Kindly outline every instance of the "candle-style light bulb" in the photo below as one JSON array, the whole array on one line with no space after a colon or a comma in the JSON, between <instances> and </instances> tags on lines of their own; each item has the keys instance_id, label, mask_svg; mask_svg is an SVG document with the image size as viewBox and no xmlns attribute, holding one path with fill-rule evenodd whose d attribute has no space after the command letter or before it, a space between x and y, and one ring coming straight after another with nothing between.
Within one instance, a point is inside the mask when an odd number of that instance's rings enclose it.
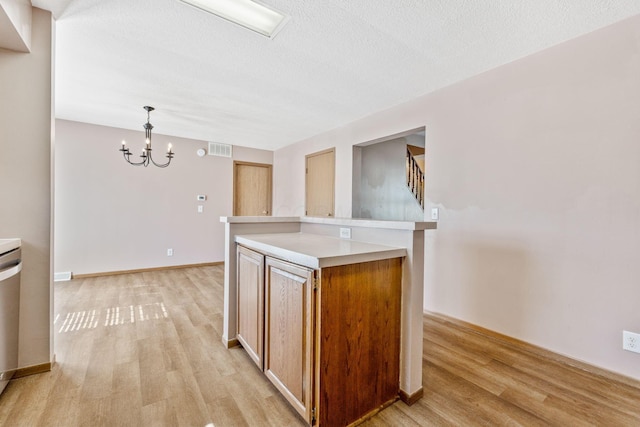
<instances>
[{"instance_id":1,"label":"candle-style light bulb","mask_svg":"<svg viewBox=\"0 0 640 427\"><path fill-rule=\"evenodd\" d=\"M147 138L146 141L147 146L151 145L150 144L150 140L151 139Z\"/></svg>"},{"instance_id":2,"label":"candle-style light bulb","mask_svg":"<svg viewBox=\"0 0 640 427\"><path fill-rule=\"evenodd\" d=\"M126 143L125 140L122 140L122 143L123 149Z\"/></svg>"},{"instance_id":3,"label":"candle-style light bulb","mask_svg":"<svg viewBox=\"0 0 640 427\"><path fill-rule=\"evenodd\" d=\"M170 142L168 145L168 153L171 153L172 144Z\"/></svg>"}]
</instances>

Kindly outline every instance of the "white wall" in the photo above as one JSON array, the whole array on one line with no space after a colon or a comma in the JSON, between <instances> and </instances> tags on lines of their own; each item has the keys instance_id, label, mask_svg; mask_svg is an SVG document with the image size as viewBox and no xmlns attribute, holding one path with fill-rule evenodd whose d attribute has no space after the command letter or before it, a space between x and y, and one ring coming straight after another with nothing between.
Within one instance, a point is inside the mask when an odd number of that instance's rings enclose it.
<instances>
[{"instance_id":1,"label":"white wall","mask_svg":"<svg viewBox=\"0 0 640 427\"><path fill-rule=\"evenodd\" d=\"M621 350L622 329L640 332L640 264L636 261L640 250L640 34L640 17L635 17L334 130L274 152L274 212L299 215L304 203L304 155L336 146L336 216L351 216L352 145L424 126L426 130L427 170L426 183L427 213L433 205L441 208L438 231L427 233L425 268L425 309L452 316L640 380L640 355Z\"/></svg>"},{"instance_id":2,"label":"white wall","mask_svg":"<svg viewBox=\"0 0 640 427\"><path fill-rule=\"evenodd\" d=\"M52 353L50 321L52 300L51 295L51 207L53 107L52 82L53 34L53 21L50 13L34 8L32 15L32 41L30 54L0 50L0 237L5 238L21 237L23 264L21 289L19 355L20 368L51 362Z\"/></svg>"},{"instance_id":3,"label":"white wall","mask_svg":"<svg viewBox=\"0 0 640 427\"><path fill-rule=\"evenodd\" d=\"M195 150L207 147L207 142L153 134L154 153L161 154L172 141L175 156L169 167L163 169L155 167L134 167L125 162L119 149L123 138L136 156L144 144L144 132L120 129L62 120L56 120L56 210L55 271L85 274L223 261L224 257L224 225L219 222L219 217L232 214L233 160L272 163L272 152L238 147L233 147L233 158L210 156L198 157ZM207 195L206 202L197 202L196 195ZM196 207L203 204L204 212L199 214ZM173 248L174 256L168 257L166 251ZM141 107L141 120L144 113Z\"/></svg>"},{"instance_id":4,"label":"white wall","mask_svg":"<svg viewBox=\"0 0 640 427\"><path fill-rule=\"evenodd\" d=\"M22 52L29 52L31 47L32 17L32 8L30 0L0 0L0 48Z\"/></svg>"}]
</instances>

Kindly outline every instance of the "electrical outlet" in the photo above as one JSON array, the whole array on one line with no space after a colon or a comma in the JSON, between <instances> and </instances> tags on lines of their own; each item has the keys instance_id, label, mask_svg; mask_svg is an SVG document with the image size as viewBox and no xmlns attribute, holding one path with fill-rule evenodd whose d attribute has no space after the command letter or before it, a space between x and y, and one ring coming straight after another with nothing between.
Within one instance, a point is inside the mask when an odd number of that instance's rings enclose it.
<instances>
[{"instance_id":1,"label":"electrical outlet","mask_svg":"<svg viewBox=\"0 0 640 427\"><path fill-rule=\"evenodd\" d=\"M623 331L623 349L629 351L633 352L640 353L640 334L627 331Z\"/></svg>"},{"instance_id":2,"label":"electrical outlet","mask_svg":"<svg viewBox=\"0 0 640 427\"><path fill-rule=\"evenodd\" d=\"M340 228L340 238L349 239L351 238L351 228Z\"/></svg>"},{"instance_id":3,"label":"electrical outlet","mask_svg":"<svg viewBox=\"0 0 640 427\"><path fill-rule=\"evenodd\" d=\"M167 249L167 256L173 256L173 250L174 249L171 248Z\"/></svg>"},{"instance_id":4,"label":"electrical outlet","mask_svg":"<svg viewBox=\"0 0 640 427\"><path fill-rule=\"evenodd\" d=\"M203 205L198 205L197 208L197 212L199 213L203 213Z\"/></svg>"}]
</instances>

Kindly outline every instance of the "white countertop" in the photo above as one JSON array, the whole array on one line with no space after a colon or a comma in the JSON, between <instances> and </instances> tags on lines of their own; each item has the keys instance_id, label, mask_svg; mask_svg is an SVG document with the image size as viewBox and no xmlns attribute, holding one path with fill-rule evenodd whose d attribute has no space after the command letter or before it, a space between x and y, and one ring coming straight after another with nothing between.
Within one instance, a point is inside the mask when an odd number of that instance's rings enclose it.
<instances>
[{"instance_id":1,"label":"white countertop","mask_svg":"<svg viewBox=\"0 0 640 427\"><path fill-rule=\"evenodd\" d=\"M21 239L17 238L13 238L9 239L0 239L0 255L4 253L8 252L21 246Z\"/></svg>"},{"instance_id":2,"label":"white countertop","mask_svg":"<svg viewBox=\"0 0 640 427\"><path fill-rule=\"evenodd\" d=\"M229 223L233 224L240 223L272 223L293 222L297 223L300 222L300 217L289 217L267 216L220 216L220 222L225 223Z\"/></svg>"},{"instance_id":3,"label":"white countertop","mask_svg":"<svg viewBox=\"0 0 640 427\"><path fill-rule=\"evenodd\" d=\"M433 221L429 222L418 221L384 220L349 218L319 217L309 217L305 216L299 218L300 223L322 224L352 227L362 227L386 229L406 230L410 230L414 231L418 230L437 229L437 222Z\"/></svg>"},{"instance_id":4,"label":"white countertop","mask_svg":"<svg viewBox=\"0 0 640 427\"><path fill-rule=\"evenodd\" d=\"M349 218L317 217L288 217L266 216L222 216L219 220L224 223L235 224L258 223L280 223L289 222L334 225L352 227L362 227L388 229L411 230L425 230L437 228L437 222L433 221L400 221L380 220Z\"/></svg>"},{"instance_id":5,"label":"white countertop","mask_svg":"<svg viewBox=\"0 0 640 427\"><path fill-rule=\"evenodd\" d=\"M238 243L267 255L314 269L342 265L406 256L407 252L405 248L401 248L381 245L308 233L276 233L272 234L262 234L236 235L235 240Z\"/></svg>"}]
</instances>

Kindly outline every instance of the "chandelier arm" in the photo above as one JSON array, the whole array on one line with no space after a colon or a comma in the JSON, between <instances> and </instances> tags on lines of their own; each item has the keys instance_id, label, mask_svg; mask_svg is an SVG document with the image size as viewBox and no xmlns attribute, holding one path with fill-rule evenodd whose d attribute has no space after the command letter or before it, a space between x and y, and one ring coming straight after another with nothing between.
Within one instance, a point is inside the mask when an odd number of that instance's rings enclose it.
<instances>
[{"instance_id":1,"label":"chandelier arm","mask_svg":"<svg viewBox=\"0 0 640 427\"><path fill-rule=\"evenodd\" d=\"M170 163L171 162L171 158L166 162L167 163L161 164L156 163L151 157L151 162L157 167L163 168L167 167Z\"/></svg>"},{"instance_id":2,"label":"chandelier arm","mask_svg":"<svg viewBox=\"0 0 640 427\"><path fill-rule=\"evenodd\" d=\"M136 166L144 165L145 161L145 160L138 162L132 162L129 157L132 154L126 150L123 154L125 160L130 164Z\"/></svg>"}]
</instances>

